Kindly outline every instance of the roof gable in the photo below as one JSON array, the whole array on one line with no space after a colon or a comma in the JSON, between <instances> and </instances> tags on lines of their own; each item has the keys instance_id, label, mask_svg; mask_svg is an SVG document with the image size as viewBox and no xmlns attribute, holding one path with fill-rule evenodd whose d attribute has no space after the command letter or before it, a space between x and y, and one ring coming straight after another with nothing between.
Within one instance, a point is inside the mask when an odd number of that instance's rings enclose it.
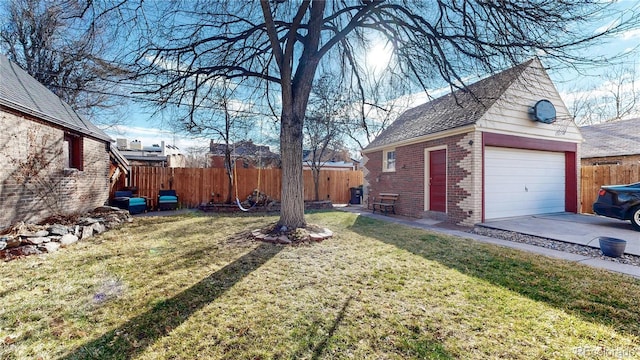
<instances>
[{"instance_id":1,"label":"roof gable","mask_svg":"<svg viewBox=\"0 0 640 360\"><path fill-rule=\"evenodd\" d=\"M65 102L14 63L8 60L6 56L0 54L0 104L18 111L32 115L40 119L89 136L108 142L113 141L109 136L93 124L79 115Z\"/></svg>"},{"instance_id":2,"label":"roof gable","mask_svg":"<svg viewBox=\"0 0 640 360\"><path fill-rule=\"evenodd\" d=\"M484 114L502 95L511 85L535 59L528 61L472 84L465 89L461 89L406 111L374 140L367 146L365 150L393 144L419 137L465 126L475 124Z\"/></svg>"},{"instance_id":3,"label":"roof gable","mask_svg":"<svg viewBox=\"0 0 640 360\"><path fill-rule=\"evenodd\" d=\"M581 158L588 158L614 156L635 155L640 153L640 122L640 118L633 118L635 119L622 120L580 127L580 130L585 141L582 145L581 150Z\"/></svg>"}]
</instances>

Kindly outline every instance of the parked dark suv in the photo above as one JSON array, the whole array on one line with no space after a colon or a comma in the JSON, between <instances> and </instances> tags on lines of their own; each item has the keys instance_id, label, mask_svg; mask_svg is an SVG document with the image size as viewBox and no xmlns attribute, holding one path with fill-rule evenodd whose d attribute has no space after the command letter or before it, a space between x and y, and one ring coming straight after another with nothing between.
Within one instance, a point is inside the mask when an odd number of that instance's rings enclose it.
<instances>
[{"instance_id":1,"label":"parked dark suv","mask_svg":"<svg viewBox=\"0 0 640 360\"><path fill-rule=\"evenodd\" d=\"M640 231L640 183L633 183L635 184L623 185L602 186L599 192L597 201L593 205L594 212L599 215L630 221L634 229Z\"/></svg>"}]
</instances>

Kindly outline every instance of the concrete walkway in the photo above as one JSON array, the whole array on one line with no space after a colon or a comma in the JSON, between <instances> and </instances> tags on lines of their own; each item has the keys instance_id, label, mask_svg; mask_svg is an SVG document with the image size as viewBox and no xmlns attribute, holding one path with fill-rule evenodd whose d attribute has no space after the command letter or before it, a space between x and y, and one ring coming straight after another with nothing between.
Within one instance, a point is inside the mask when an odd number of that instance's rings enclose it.
<instances>
[{"instance_id":1,"label":"concrete walkway","mask_svg":"<svg viewBox=\"0 0 640 360\"><path fill-rule=\"evenodd\" d=\"M603 236L620 238L628 241L625 253L640 255L640 232L632 231L630 223L596 216L563 213L538 216L530 216L496 220L481 224L481 226L511 231L599 248L598 237ZM411 219L395 216L389 216L374 214L369 210L361 206L343 206L335 209L381 220L464 238L472 239L482 242L526 251L550 257L572 261L598 268L621 273L640 278L640 267L546 248L469 233L467 229L447 226L439 221L431 219Z\"/></svg>"},{"instance_id":2,"label":"concrete walkway","mask_svg":"<svg viewBox=\"0 0 640 360\"><path fill-rule=\"evenodd\" d=\"M511 231L531 235L598 248L599 248L599 237L609 237L621 239L628 241L624 253L640 256L640 232L633 230L629 221L625 221L592 215L567 213L526 216L489 221L479 225L484 227Z\"/></svg>"}]
</instances>

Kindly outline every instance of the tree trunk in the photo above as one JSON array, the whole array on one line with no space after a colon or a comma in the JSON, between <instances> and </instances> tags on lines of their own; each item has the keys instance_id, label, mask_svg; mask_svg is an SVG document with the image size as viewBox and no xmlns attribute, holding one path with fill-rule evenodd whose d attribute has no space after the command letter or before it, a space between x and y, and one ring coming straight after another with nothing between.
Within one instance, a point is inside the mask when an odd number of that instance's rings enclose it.
<instances>
[{"instance_id":1,"label":"tree trunk","mask_svg":"<svg viewBox=\"0 0 640 360\"><path fill-rule=\"evenodd\" d=\"M231 153L229 149L228 144L225 150L225 165L227 177L228 187L228 191L224 203L227 204L232 204L234 186L233 181L233 175L234 177L233 171L231 157Z\"/></svg>"},{"instance_id":2,"label":"tree trunk","mask_svg":"<svg viewBox=\"0 0 640 360\"><path fill-rule=\"evenodd\" d=\"M289 229L293 229L306 226L304 215L304 193L302 149L303 149L302 134L303 117L294 115L283 111L281 122L280 147L282 160L282 179L281 202L281 216L278 223L279 226L285 226Z\"/></svg>"},{"instance_id":3,"label":"tree trunk","mask_svg":"<svg viewBox=\"0 0 640 360\"><path fill-rule=\"evenodd\" d=\"M319 201L319 186L320 178L319 180L320 173L320 169L315 167L312 167L312 172L314 184L314 197L315 201Z\"/></svg>"}]
</instances>

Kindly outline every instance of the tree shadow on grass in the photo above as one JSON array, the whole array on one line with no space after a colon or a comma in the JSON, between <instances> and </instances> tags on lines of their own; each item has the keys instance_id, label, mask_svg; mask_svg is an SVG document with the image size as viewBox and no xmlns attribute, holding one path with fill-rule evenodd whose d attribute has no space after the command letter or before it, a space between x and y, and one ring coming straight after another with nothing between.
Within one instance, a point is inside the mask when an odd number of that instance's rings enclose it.
<instances>
[{"instance_id":1,"label":"tree shadow on grass","mask_svg":"<svg viewBox=\"0 0 640 360\"><path fill-rule=\"evenodd\" d=\"M330 324L331 326L326 330L328 323L327 319L319 319L310 324L305 331L300 334L304 336L304 339L297 339L302 345L298 350L291 358L293 359L309 357L307 352L311 351L311 360L317 360L326 357L331 357L331 354L325 354L338 329L344 321L349 307L354 300L358 301L357 296L350 295L344 302L336 316ZM446 351L445 347L436 340L431 338L428 338L418 329L409 329L401 335L402 341L397 345L400 352L408 358L429 359L453 359L454 357Z\"/></svg>"},{"instance_id":2,"label":"tree shadow on grass","mask_svg":"<svg viewBox=\"0 0 640 360\"><path fill-rule=\"evenodd\" d=\"M456 270L464 274L478 278L520 294L536 301L540 301L589 321L609 326L619 332L640 336L640 299L632 295L640 293L640 282L617 274L593 269L570 262L533 255L527 256L516 250L502 248L469 240L426 232L418 233L402 230L408 228L398 225L360 216L349 229L359 234L376 239Z\"/></svg>"},{"instance_id":3,"label":"tree shadow on grass","mask_svg":"<svg viewBox=\"0 0 640 360\"><path fill-rule=\"evenodd\" d=\"M165 300L160 302L148 311L128 321L121 326L73 350L61 359L122 359L133 358L155 342L183 323L194 313L214 301L246 276L261 266L278 253L283 247L266 243L262 243L254 249L170 299Z\"/></svg>"}]
</instances>

